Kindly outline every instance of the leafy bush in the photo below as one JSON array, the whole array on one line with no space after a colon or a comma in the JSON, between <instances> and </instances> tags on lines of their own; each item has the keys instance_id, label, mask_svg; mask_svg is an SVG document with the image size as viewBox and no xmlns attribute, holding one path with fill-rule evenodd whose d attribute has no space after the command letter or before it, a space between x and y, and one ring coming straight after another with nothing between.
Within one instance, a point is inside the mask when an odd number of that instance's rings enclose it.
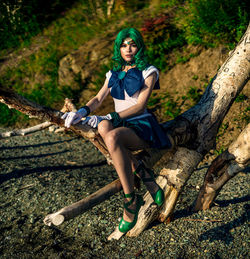
<instances>
[{"instance_id":1,"label":"leafy bush","mask_svg":"<svg viewBox=\"0 0 250 259\"><path fill-rule=\"evenodd\" d=\"M0 50L14 47L19 46L21 42L25 41L29 41L31 37L37 34L53 20L61 15L62 11L71 6L74 1L68 0L45 1L43 0L30 0L14 1L4 0L0 2L0 24L1 28L0 33Z\"/></svg>"},{"instance_id":2,"label":"leafy bush","mask_svg":"<svg viewBox=\"0 0 250 259\"><path fill-rule=\"evenodd\" d=\"M19 93L32 100L44 105L56 108L65 96L76 99L82 89L76 91L68 86L59 86L57 81L59 61L66 54L79 47L92 38L112 27L115 31L125 27L140 27L146 43L150 62L163 71L169 68L170 64L187 61L194 56L189 53L180 56L169 55L174 50L177 54L179 49L188 43L210 45L219 42L234 42L239 40L246 28L249 18L249 6L245 0L230 0L226 1L218 0L169 0L160 1L160 8L156 17L148 18L144 21L135 11L146 6L150 1L131 1L119 0L115 1L110 19L106 19L107 1L103 0L57 0L53 1L33 0L12 1L4 0L0 2L0 51L6 48L18 46L25 41L29 42L30 38L41 31L50 40L44 46L22 62L17 67L7 71L0 79L1 83L7 87L13 88ZM9 125L20 119L28 119L16 111L10 110L4 105L0 105L0 124ZM173 98L169 98L166 102L167 115L173 118L181 111ZM92 83L96 85L96 91L102 83L107 70L107 66L101 66L100 71ZM197 103L201 94L198 89L191 89L186 98ZM161 100L155 95L148 104L153 107ZM45 27L53 20L59 17L46 29ZM169 61L169 57L175 56L176 60ZM123 9L117 7L120 2ZM241 96L236 101L242 101ZM75 2L78 5L72 6Z\"/></svg>"},{"instance_id":3,"label":"leafy bush","mask_svg":"<svg viewBox=\"0 0 250 259\"><path fill-rule=\"evenodd\" d=\"M189 0L189 3L187 7L186 14L185 18L183 19L183 23L185 30L185 38L189 44L202 44L207 46L212 45L217 42L237 42L240 38L244 32L248 24L250 11L249 4L248 0L226 0Z\"/></svg>"},{"instance_id":4,"label":"leafy bush","mask_svg":"<svg viewBox=\"0 0 250 259\"><path fill-rule=\"evenodd\" d=\"M155 18L151 18L145 20L141 29L147 49L148 54L149 58L149 63L153 64L159 68L159 69L164 70L167 66L167 54L172 50L177 47L183 46L185 42L183 35L175 26L175 25L171 23L170 15L162 15Z\"/></svg>"}]
</instances>

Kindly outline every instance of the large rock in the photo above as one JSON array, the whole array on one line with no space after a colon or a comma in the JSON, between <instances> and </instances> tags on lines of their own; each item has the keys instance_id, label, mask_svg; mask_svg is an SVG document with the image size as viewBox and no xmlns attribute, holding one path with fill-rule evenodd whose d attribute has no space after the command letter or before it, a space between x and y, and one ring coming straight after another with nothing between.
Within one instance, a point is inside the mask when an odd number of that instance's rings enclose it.
<instances>
[{"instance_id":1,"label":"large rock","mask_svg":"<svg viewBox=\"0 0 250 259\"><path fill-rule=\"evenodd\" d=\"M102 65L109 65L110 63L113 52L113 43L116 35L110 37L100 38L93 39L82 46L77 50L67 55L60 60L58 73L59 77L59 84L62 86L68 85L75 90L79 90L85 88L88 83L94 81L96 77L96 73L100 70Z\"/></svg>"}]
</instances>

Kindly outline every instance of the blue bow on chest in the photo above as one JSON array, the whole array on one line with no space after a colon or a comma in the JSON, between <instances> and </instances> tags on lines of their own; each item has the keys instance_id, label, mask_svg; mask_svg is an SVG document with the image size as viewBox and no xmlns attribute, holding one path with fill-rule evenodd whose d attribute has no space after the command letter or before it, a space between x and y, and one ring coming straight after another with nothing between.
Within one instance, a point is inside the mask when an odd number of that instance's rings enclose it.
<instances>
[{"instance_id":1,"label":"blue bow on chest","mask_svg":"<svg viewBox=\"0 0 250 259\"><path fill-rule=\"evenodd\" d=\"M124 89L130 97L132 96L144 86L144 81L142 73L143 72L136 68L131 68L133 69L129 69L125 75L125 77L121 79L119 77L119 73L122 71L113 71L112 69L112 75L110 79L109 78L108 88L111 88L111 96L117 99L124 100L125 98Z\"/></svg>"}]
</instances>

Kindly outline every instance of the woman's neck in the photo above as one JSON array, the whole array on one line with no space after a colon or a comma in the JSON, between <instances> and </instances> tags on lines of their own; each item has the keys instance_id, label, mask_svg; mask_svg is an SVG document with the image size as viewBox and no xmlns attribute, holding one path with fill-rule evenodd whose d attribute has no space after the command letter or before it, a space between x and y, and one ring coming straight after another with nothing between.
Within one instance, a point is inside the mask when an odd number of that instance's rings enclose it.
<instances>
[{"instance_id":1,"label":"woman's neck","mask_svg":"<svg viewBox=\"0 0 250 259\"><path fill-rule=\"evenodd\" d=\"M124 68L121 70L126 72L131 69L136 67L135 63L134 65L126 65L122 67Z\"/></svg>"}]
</instances>

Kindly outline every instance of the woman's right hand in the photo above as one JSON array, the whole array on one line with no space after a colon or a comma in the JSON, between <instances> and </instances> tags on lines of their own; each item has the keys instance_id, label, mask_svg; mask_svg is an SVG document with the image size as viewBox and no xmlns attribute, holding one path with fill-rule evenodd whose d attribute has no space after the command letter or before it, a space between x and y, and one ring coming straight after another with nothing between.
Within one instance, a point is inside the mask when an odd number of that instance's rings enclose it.
<instances>
[{"instance_id":1,"label":"woman's right hand","mask_svg":"<svg viewBox=\"0 0 250 259\"><path fill-rule=\"evenodd\" d=\"M87 111L85 108L81 108L76 112L68 112L64 114L61 118L65 120L65 127L69 128L70 126L75 124L79 122L82 118L86 116L88 112Z\"/></svg>"}]
</instances>

